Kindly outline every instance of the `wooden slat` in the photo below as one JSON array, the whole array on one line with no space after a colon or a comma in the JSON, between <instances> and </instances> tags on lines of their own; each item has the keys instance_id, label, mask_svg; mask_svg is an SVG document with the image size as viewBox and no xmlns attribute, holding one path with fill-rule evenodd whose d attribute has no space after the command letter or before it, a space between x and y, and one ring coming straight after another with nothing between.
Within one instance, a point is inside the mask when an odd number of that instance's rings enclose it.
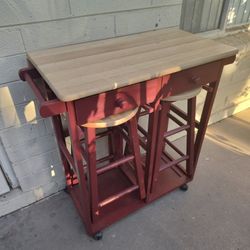
<instances>
[{"instance_id":1,"label":"wooden slat","mask_svg":"<svg viewBox=\"0 0 250 250\"><path fill-rule=\"evenodd\" d=\"M70 101L96 94L161 76L173 73L178 71L235 55L237 51L236 49L186 32L171 28L128 36L93 42L74 45L34 52L28 53L28 58L40 73L60 100L65 101Z\"/></svg>"},{"instance_id":2,"label":"wooden slat","mask_svg":"<svg viewBox=\"0 0 250 250\"><path fill-rule=\"evenodd\" d=\"M70 60L70 64L67 62L63 62L63 64L57 64L57 66L52 66L49 68L42 66L41 67L42 70L46 71L47 75L51 80L55 81L65 79L65 76L72 77L86 76L87 73L92 79L94 74L96 76L99 72L103 75L103 70L107 74L116 70L127 69L132 66L134 69L134 65L141 64L145 65L152 60L158 61L160 59L167 61L169 61L171 56L175 58L177 50L179 52L187 53L188 49L193 47L193 41L184 43L182 43L179 45L161 48L153 50L148 50L144 52L140 53L135 52L126 56L108 57L102 59L104 60L96 60L94 64L90 57L90 65L85 60L80 58L74 60ZM211 45L210 41L201 40L196 42L197 48L203 50L204 46L208 46ZM128 63L133 62L133 65Z\"/></svg>"},{"instance_id":3,"label":"wooden slat","mask_svg":"<svg viewBox=\"0 0 250 250\"><path fill-rule=\"evenodd\" d=\"M184 44L196 42L205 40L189 35L183 42L183 37L179 37L172 39L164 40L162 37L162 40L156 43L144 44L137 46L133 44L128 48L121 48L117 49L116 47L111 48L108 52L100 52L96 54L90 53L86 53L82 56L72 57L72 55L66 59L62 59L55 64L55 62L39 63L40 67L48 73L59 71L67 69L74 69L80 66L85 68L88 67L92 67L92 64L99 65L106 65L110 63L112 64L116 62L123 63L123 59L128 60L132 59L137 58L142 55L148 55L153 56L153 53L161 53L165 49L171 49L172 47L176 48L178 46L183 46Z\"/></svg>"}]
</instances>

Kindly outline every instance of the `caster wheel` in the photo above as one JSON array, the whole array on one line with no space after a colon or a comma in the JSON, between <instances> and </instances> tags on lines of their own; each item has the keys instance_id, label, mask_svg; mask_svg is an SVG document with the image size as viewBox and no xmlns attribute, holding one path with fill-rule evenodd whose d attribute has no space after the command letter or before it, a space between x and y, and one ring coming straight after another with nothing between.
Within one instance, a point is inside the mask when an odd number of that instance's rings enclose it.
<instances>
[{"instance_id":1,"label":"caster wheel","mask_svg":"<svg viewBox=\"0 0 250 250\"><path fill-rule=\"evenodd\" d=\"M101 232L97 232L94 236L93 238L96 240L101 240L103 237L103 233Z\"/></svg>"},{"instance_id":2,"label":"caster wheel","mask_svg":"<svg viewBox=\"0 0 250 250\"><path fill-rule=\"evenodd\" d=\"M180 190L185 191L189 190L188 189L188 185L186 184L182 184L184 185L180 186Z\"/></svg>"}]
</instances>

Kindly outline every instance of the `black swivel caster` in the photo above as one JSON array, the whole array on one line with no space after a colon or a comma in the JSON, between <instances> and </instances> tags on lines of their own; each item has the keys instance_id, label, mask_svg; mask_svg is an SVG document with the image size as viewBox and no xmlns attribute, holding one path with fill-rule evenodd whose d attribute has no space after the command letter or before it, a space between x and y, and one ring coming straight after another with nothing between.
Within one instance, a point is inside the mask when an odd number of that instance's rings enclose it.
<instances>
[{"instance_id":1,"label":"black swivel caster","mask_svg":"<svg viewBox=\"0 0 250 250\"><path fill-rule=\"evenodd\" d=\"M182 184L184 185L180 186L180 190L184 191L184 192L188 190L188 185L186 184Z\"/></svg>"},{"instance_id":2,"label":"black swivel caster","mask_svg":"<svg viewBox=\"0 0 250 250\"><path fill-rule=\"evenodd\" d=\"M97 239L97 241L102 239L103 237L103 233L101 232L97 232L93 237L96 241Z\"/></svg>"}]
</instances>

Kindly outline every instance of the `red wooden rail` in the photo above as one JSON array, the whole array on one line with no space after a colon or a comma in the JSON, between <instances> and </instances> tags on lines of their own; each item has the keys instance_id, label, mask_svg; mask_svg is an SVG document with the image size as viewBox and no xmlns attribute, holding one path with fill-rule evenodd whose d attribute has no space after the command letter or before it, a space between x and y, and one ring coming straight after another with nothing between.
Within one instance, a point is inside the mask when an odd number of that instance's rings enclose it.
<instances>
[{"instance_id":1,"label":"red wooden rail","mask_svg":"<svg viewBox=\"0 0 250 250\"><path fill-rule=\"evenodd\" d=\"M21 80L25 81L29 84L36 96L39 102L40 109L40 113L42 117L48 117L52 116L57 115L66 111L66 107L64 102L61 101L56 98L51 100L46 100L46 99L41 92L34 80L42 77L39 74L35 69L31 68L24 68L19 71L19 75Z\"/></svg>"}]
</instances>

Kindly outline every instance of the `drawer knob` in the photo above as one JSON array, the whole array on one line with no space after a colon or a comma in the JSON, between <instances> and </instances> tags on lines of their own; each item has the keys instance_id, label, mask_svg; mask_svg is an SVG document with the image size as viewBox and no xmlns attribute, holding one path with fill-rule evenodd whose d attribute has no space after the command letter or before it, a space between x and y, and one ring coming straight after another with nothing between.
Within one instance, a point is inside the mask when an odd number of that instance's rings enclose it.
<instances>
[{"instance_id":1,"label":"drawer knob","mask_svg":"<svg viewBox=\"0 0 250 250\"><path fill-rule=\"evenodd\" d=\"M128 102L125 100L120 98L116 100L115 103L116 107L123 108L126 106L124 105Z\"/></svg>"},{"instance_id":2,"label":"drawer knob","mask_svg":"<svg viewBox=\"0 0 250 250\"><path fill-rule=\"evenodd\" d=\"M192 79L192 81L196 84L197 84L201 85L202 83L201 78L197 76L193 76Z\"/></svg>"}]
</instances>

